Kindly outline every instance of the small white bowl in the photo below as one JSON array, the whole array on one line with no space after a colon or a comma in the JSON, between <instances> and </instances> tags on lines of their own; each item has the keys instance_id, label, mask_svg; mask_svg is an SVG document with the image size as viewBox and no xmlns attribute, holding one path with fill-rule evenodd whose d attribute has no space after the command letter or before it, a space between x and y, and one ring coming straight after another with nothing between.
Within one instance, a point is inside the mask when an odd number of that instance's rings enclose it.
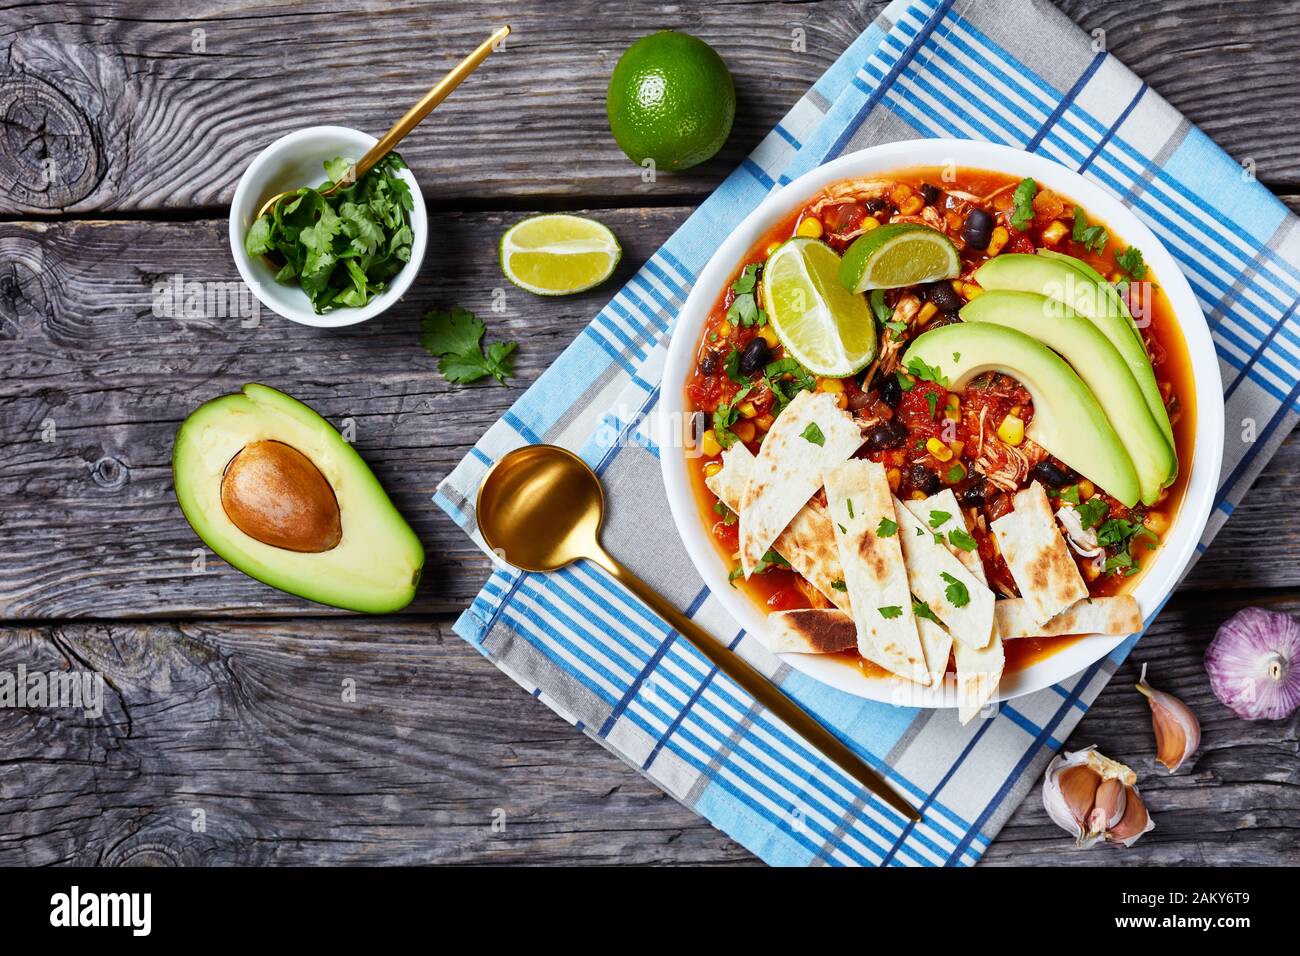
<instances>
[{"instance_id":1,"label":"small white bowl","mask_svg":"<svg viewBox=\"0 0 1300 956\"><path fill-rule=\"evenodd\" d=\"M238 183L230 209L229 235L232 254L242 279L265 307L294 322L320 328L335 328L356 324L378 316L400 300L418 273L426 250L428 229L427 216L420 188L409 168L399 173L410 189L414 201L410 216L413 239L410 261L394 276L385 290L362 308L336 308L322 315L315 313L306 294L297 285L275 282L275 271L260 257L249 257L244 248L244 239L262 203L276 193L305 186L318 186L326 180L323 162L339 155L355 162L378 141L374 136L342 126L317 126L296 131L273 142L252 161Z\"/></svg>"}]
</instances>

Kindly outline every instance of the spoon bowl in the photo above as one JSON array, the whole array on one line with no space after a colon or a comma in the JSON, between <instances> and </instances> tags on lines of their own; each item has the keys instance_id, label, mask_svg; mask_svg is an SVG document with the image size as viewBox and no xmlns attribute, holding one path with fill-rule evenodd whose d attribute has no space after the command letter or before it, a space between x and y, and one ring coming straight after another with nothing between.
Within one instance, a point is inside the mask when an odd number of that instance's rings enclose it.
<instances>
[{"instance_id":1,"label":"spoon bowl","mask_svg":"<svg viewBox=\"0 0 1300 956\"><path fill-rule=\"evenodd\" d=\"M541 573L558 570L582 558L600 565L761 705L860 784L906 818L919 821L919 813L844 744L757 671L610 555L598 541L606 503L598 475L575 454L554 445L523 446L504 456L484 475L475 504L479 528L488 547L505 561L525 571Z\"/></svg>"}]
</instances>

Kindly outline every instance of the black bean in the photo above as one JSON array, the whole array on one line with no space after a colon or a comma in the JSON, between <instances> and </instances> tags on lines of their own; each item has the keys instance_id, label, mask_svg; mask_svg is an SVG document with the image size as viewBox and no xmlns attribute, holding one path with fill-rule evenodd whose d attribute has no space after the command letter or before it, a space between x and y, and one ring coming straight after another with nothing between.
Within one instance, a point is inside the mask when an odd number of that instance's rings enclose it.
<instances>
[{"instance_id":1,"label":"black bean","mask_svg":"<svg viewBox=\"0 0 1300 956\"><path fill-rule=\"evenodd\" d=\"M716 352L707 352L701 360L699 367L702 374L706 376L711 376L717 371L719 358Z\"/></svg>"},{"instance_id":2,"label":"black bean","mask_svg":"<svg viewBox=\"0 0 1300 956\"><path fill-rule=\"evenodd\" d=\"M936 187L927 183L921 185L919 190L924 202L928 205L933 205L941 198L941 191Z\"/></svg>"},{"instance_id":3,"label":"black bean","mask_svg":"<svg viewBox=\"0 0 1300 956\"><path fill-rule=\"evenodd\" d=\"M885 375L880 387L880 396L882 401L891 408L897 406L902 396L901 386L895 373L891 372Z\"/></svg>"},{"instance_id":4,"label":"black bean","mask_svg":"<svg viewBox=\"0 0 1300 956\"><path fill-rule=\"evenodd\" d=\"M901 446L908 438L908 429L896 419L891 419L873 426L866 435L866 445L869 451L880 451Z\"/></svg>"},{"instance_id":5,"label":"black bean","mask_svg":"<svg viewBox=\"0 0 1300 956\"><path fill-rule=\"evenodd\" d=\"M920 463L916 463L911 466L908 473L908 483L916 490L923 492L927 496L935 494L939 491L941 484L938 475Z\"/></svg>"},{"instance_id":6,"label":"black bean","mask_svg":"<svg viewBox=\"0 0 1300 956\"><path fill-rule=\"evenodd\" d=\"M953 288L950 282L942 280L928 284L924 288L926 298L938 308L940 312L950 313L959 311L965 303Z\"/></svg>"},{"instance_id":7,"label":"black bean","mask_svg":"<svg viewBox=\"0 0 1300 956\"><path fill-rule=\"evenodd\" d=\"M1063 469L1050 460L1046 459L1034 466L1032 473L1033 477L1049 487L1054 488L1060 488L1072 483L1075 479L1074 473L1068 469Z\"/></svg>"},{"instance_id":8,"label":"black bean","mask_svg":"<svg viewBox=\"0 0 1300 956\"><path fill-rule=\"evenodd\" d=\"M744 348L739 361L739 369L742 374L748 376L757 372L765 366L769 358L770 350L766 340L756 335Z\"/></svg>"},{"instance_id":9,"label":"black bean","mask_svg":"<svg viewBox=\"0 0 1300 956\"><path fill-rule=\"evenodd\" d=\"M968 215L961 231L961 236L969 247L980 250L987 248L990 241L994 223L992 215L982 209L972 209Z\"/></svg>"},{"instance_id":10,"label":"black bean","mask_svg":"<svg viewBox=\"0 0 1300 956\"><path fill-rule=\"evenodd\" d=\"M874 215L882 211L886 208L887 203L885 199L880 197L869 199L863 204L869 214Z\"/></svg>"},{"instance_id":11,"label":"black bean","mask_svg":"<svg viewBox=\"0 0 1300 956\"><path fill-rule=\"evenodd\" d=\"M974 480L962 490L959 496L960 503L965 507L979 507L985 503L986 495L986 479L981 475L976 474Z\"/></svg>"}]
</instances>

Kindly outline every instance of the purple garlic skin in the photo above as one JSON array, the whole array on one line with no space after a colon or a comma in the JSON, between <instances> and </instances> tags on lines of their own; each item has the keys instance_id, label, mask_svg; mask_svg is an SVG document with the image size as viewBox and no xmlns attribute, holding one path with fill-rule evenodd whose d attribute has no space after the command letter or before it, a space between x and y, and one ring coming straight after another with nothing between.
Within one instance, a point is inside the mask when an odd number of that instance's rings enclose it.
<instances>
[{"instance_id":1,"label":"purple garlic skin","mask_svg":"<svg viewBox=\"0 0 1300 956\"><path fill-rule=\"evenodd\" d=\"M1281 720L1295 712L1300 703L1300 623L1288 615L1257 608L1245 608L1223 624L1205 653L1205 665L1212 690L1218 699L1240 717L1251 720Z\"/></svg>"}]
</instances>

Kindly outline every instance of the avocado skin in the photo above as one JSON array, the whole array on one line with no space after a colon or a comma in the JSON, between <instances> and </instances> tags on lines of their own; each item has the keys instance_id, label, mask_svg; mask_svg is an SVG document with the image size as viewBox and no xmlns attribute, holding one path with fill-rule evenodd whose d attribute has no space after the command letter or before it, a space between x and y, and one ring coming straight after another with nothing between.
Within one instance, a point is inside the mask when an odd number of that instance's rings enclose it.
<instances>
[{"instance_id":1,"label":"avocado skin","mask_svg":"<svg viewBox=\"0 0 1300 956\"><path fill-rule=\"evenodd\" d=\"M905 365L918 358L947 377L951 391L962 391L972 378L991 369L1014 377L1030 392L1034 403L1034 416L1026 431L1028 437L1129 508L1140 499L1140 485L1131 459L1095 397L1069 365L1053 352L1026 334L991 322L962 322L925 331L913 341L901 359Z\"/></svg>"},{"instance_id":2,"label":"avocado skin","mask_svg":"<svg viewBox=\"0 0 1300 956\"><path fill-rule=\"evenodd\" d=\"M963 307L960 313L965 322L990 322L1024 333L1063 356L1097 399L1133 463L1139 479L1142 502L1152 505L1160 496L1167 476L1177 469L1175 453L1152 418L1138 386L1128 372L1123 358L1096 325L1055 300L1034 293L1006 291L987 291Z\"/></svg>"},{"instance_id":3,"label":"avocado skin","mask_svg":"<svg viewBox=\"0 0 1300 956\"><path fill-rule=\"evenodd\" d=\"M1003 290L1032 292L1056 299L1096 324L1120 353L1142 394L1150 413L1171 447L1175 445L1172 427L1146 350L1134 321L1115 290L1095 269L1075 257L1044 251L1037 254L1004 254L991 259L976 271L975 279L984 290ZM1170 484L1177 476L1178 463L1175 456L1171 473L1166 477L1165 484ZM1084 294L1070 297L1067 290L1072 288Z\"/></svg>"},{"instance_id":4,"label":"avocado skin","mask_svg":"<svg viewBox=\"0 0 1300 956\"><path fill-rule=\"evenodd\" d=\"M291 396L262 384L250 383L239 392L214 398L195 409L179 427L173 449L173 476L176 495L186 519L199 537L222 559L244 573L282 591L323 604L364 613L390 613L406 607L414 597L425 560L423 547L362 458L323 417ZM220 485L225 466L246 443L259 439L280 440L304 453L328 479L338 501L343 521L343 538L333 550L316 553L298 553L264 544L241 532L226 515L220 504Z\"/></svg>"}]
</instances>

